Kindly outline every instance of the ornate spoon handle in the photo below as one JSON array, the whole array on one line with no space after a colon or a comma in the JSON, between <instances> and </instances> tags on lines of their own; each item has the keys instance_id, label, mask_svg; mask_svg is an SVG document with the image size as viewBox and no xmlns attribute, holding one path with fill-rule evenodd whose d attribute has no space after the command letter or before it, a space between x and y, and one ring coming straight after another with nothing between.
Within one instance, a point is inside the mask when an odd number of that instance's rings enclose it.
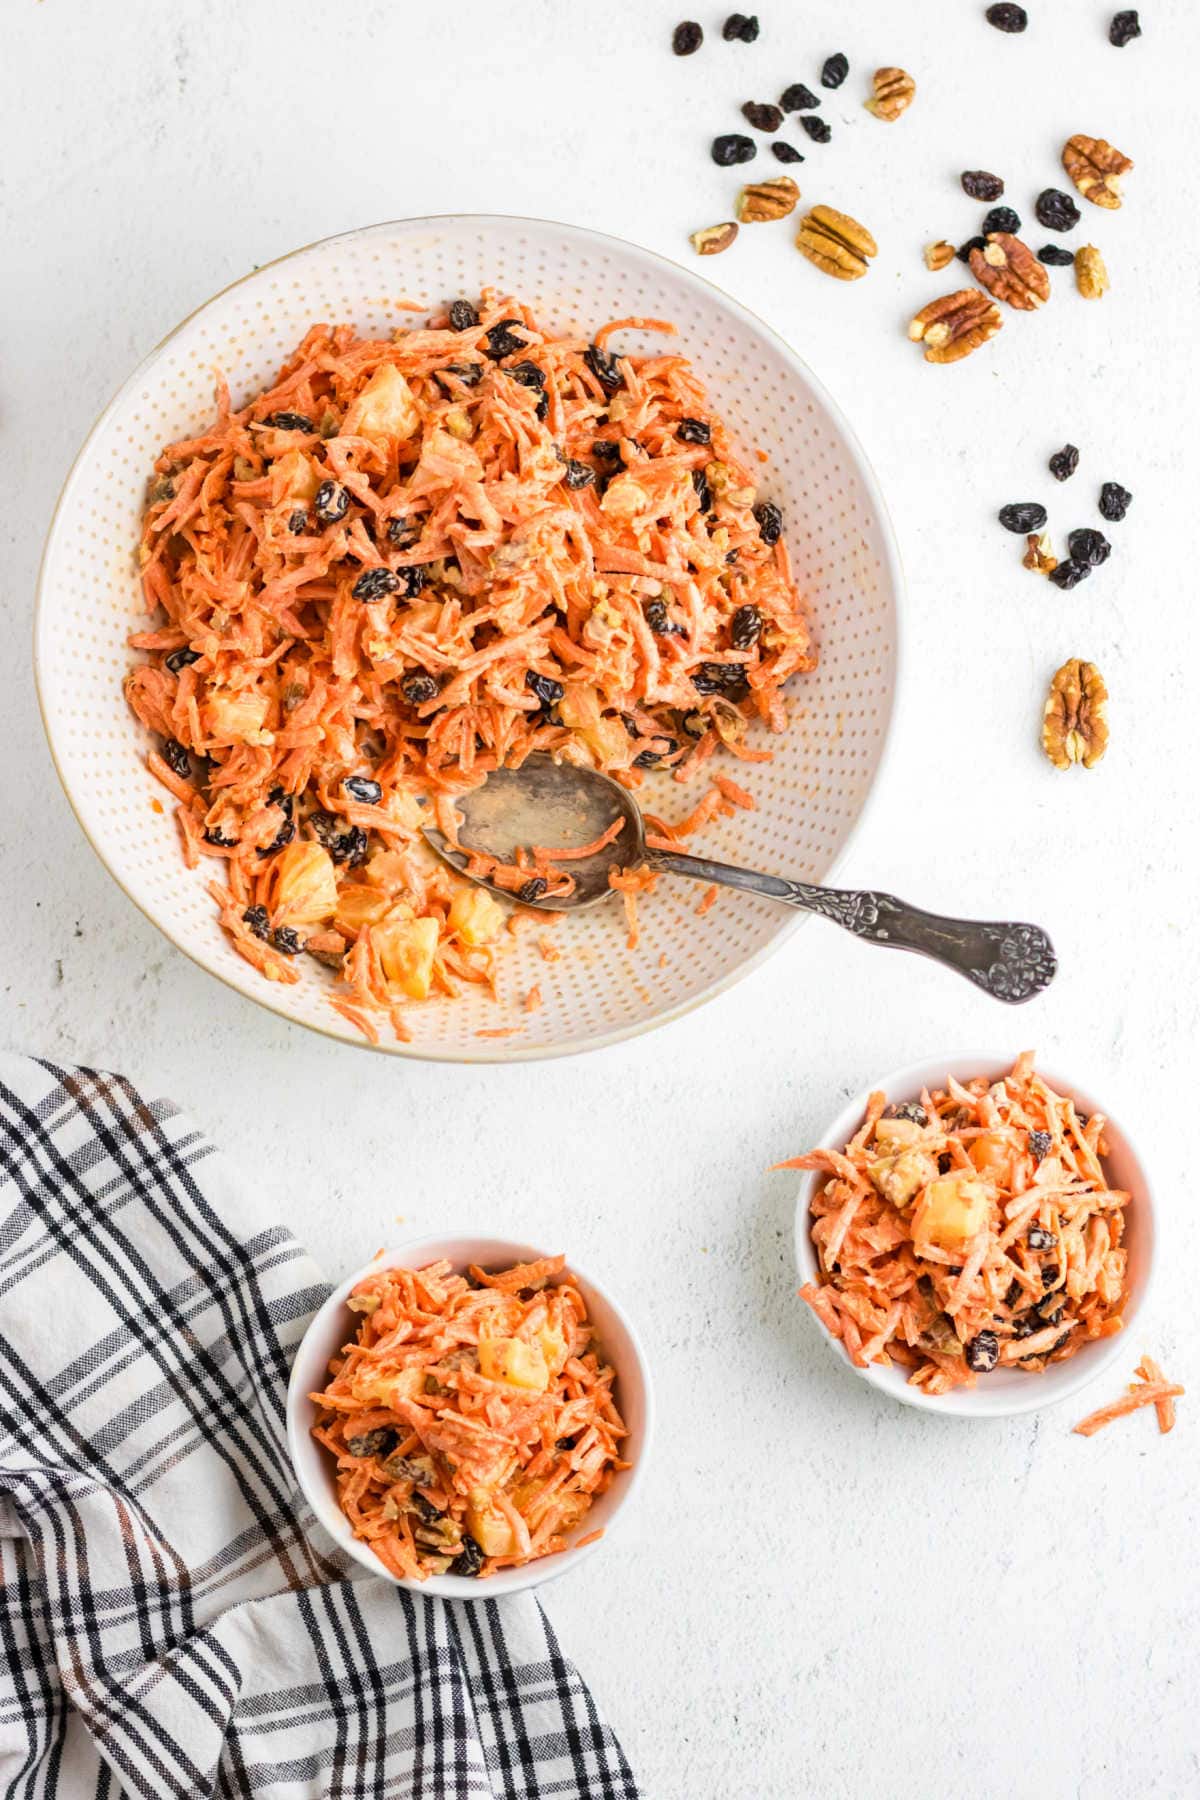
<instances>
[{"instance_id":1,"label":"ornate spoon handle","mask_svg":"<svg viewBox=\"0 0 1200 1800\"><path fill-rule=\"evenodd\" d=\"M1031 923L970 921L943 917L918 909L887 893L825 888L674 852L650 851L646 858L652 868L751 892L827 917L863 940L925 955L960 973L993 997L1014 1004L1029 1000L1046 987L1056 974L1056 955L1047 933Z\"/></svg>"}]
</instances>

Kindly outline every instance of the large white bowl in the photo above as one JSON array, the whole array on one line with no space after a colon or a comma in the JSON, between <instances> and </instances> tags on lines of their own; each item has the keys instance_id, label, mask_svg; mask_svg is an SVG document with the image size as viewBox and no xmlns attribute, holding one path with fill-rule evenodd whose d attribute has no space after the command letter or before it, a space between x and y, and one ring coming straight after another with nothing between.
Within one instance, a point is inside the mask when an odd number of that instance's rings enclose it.
<instances>
[{"instance_id":1,"label":"large white bowl","mask_svg":"<svg viewBox=\"0 0 1200 1800\"><path fill-rule=\"evenodd\" d=\"M354 1337L360 1318L346 1308L347 1297L365 1276L390 1267L417 1268L445 1259L459 1272L470 1266L501 1268L545 1256L546 1250L497 1238L427 1237L384 1252L339 1284L314 1316L296 1352L289 1381L286 1410L288 1443L299 1484L318 1520L343 1550L374 1574L414 1591L448 1599L486 1599L526 1589L558 1577L597 1549L632 1499L644 1472L653 1434L653 1401L648 1364L634 1328L617 1304L571 1262L566 1272L584 1298L601 1356L615 1371L613 1394L629 1434L622 1446L623 1457L631 1463L594 1502L580 1529L580 1536L602 1529L604 1538L480 1579L449 1575L432 1576L421 1582L393 1577L365 1542L356 1538L337 1501L333 1458L311 1435L316 1410L308 1396L326 1386L329 1360Z\"/></svg>"},{"instance_id":2,"label":"large white bowl","mask_svg":"<svg viewBox=\"0 0 1200 1800\"><path fill-rule=\"evenodd\" d=\"M1118 1358L1133 1364L1142 1347L1132 1329L1149 1291L1155 1255L1155 1223L1150 1179L1144 1160L1134 1146L1126 1126L1118 1122L1102 1099L1039 1064L1039 1071L1056 1092L1072 1097L1079 1112L1104 1114L1108 1152L1103 1161L1112 1186L1131 1192L1124 1243L1128 1253L1128 1293L1122 1312L1125 1328L1112 1337L1088 1342L1072 1357L1038 1372L1002 1367L981 1378L976 1386L933 1397L910 1385L903 1367L855 1366L814 1315L811 1323L832 1351L869 1384L895 1399L932 1412L979 1418L1019 1414L1058 1403L1078 1392ZM950 1074L963 1083L982 1075L991 1083L1009 1072L1015 1059L999 1060L991 1053L960 1055L912 1065L883 1076L843 1108L816 1140L814 1147L841 1151L862 1123L870 1092L882 1089L893 1104L919 1099L922 1090L942 1088ZM794 1226L796 1263L802 1282L819 1280L818 1262L810 1234L812 1202L824 1175L806 1172L797 1195Z\"/></svg>"},{"instance_id":3,"label":"large white bowl","mask_svg":"<svg viewBox=\"0 0 1200 1800\"><path fill-rule=\"evenodd\" d=\"M126 893L181 950L240 992L290 1019L355 1044L365 1040L327 1004L330 975L312 963L296 986L267 982L232 950L204 886L212 869L186 870L162 791L144 767L145 736L121 696L128 634L144 617L134 557L148 474L160 449L211 418L214 366L226 372L238 403L265 383L313 321L336 319L380 335L413 318L394 303L405 296L431 308L490 284L525 298L552 329L593 328L610 317L635 314L671 318L720 411L750 446L767 451L762 490L782 504L788 538L820 641L821 667L791 683L793 726L771 763L750 771L759 810L713 826L696 845L709 854L813 881L827 880L850 840L884 753L896 680L899 566L882 499L862 451L836 406L802 360L764 324L697 274L642 249L579 228L517 218L479 216L418 219L375 226L312 245L242 278L179 325L133 374L97 422L67 479L50 531L39 583L35 652L38 691L55 765L87 838ZM477 1063L566 1053L617 1041L684 1013L751 970L807 916L743 894L696 920L694 887L668 880L643 908L642 947L629 953L619 904L580 914L560 929L570 953L546 964L529 935L504 959L501 1007L479 989L407 1009L413 1042L381 1046L398 1054ZM668 782L668 817L686 809L685 791ZM526 1015L518 1001L536 981L544 1004ZM519 1024L512 1038L480 1038L478 1031ZM628 332L618 341L635 348L664 341Z\"/></svg>"}]
</instances>

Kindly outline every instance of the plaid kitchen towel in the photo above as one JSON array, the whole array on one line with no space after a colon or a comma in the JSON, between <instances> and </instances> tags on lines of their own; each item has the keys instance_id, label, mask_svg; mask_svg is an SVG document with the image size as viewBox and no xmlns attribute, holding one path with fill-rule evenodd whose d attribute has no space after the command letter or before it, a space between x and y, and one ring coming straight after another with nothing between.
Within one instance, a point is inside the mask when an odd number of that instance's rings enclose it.
<instances>
[{"instance_id":1,"label":"plaid kitchen towel","mask_svg":"<svg viewBox=\"0 0 1200 1800\"><path fill-rule=\"evenodd\" d=\"M253 1228L247 1194L198 1128L169 1104L145 1101L120 1077L0 1055L0 1790L12 1800L169 1800L214 1795L260 1800L543 1800L639 1800L622 1751L531 1595L456 1605L425 1599L351 1567L313 1520L292 1483L283 1410L290 1353L327 1288L313 1262L282 1227Z\"/></svg>"}]
</instances>

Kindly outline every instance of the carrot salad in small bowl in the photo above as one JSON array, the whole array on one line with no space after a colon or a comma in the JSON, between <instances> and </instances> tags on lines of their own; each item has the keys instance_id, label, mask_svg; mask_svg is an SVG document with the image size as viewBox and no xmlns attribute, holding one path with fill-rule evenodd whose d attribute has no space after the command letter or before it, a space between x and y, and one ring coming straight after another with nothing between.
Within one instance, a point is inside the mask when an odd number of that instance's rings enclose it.
<instances>
[{"instance_id":1,"label":"carrot salad in small bowl","mask_svg":"<svg viewBox=\"0 0 1200 1800\"><path fill-rule=\"evenodd\" d=\"M933 1397L970 1387L996 1370L1040 1372L1121 1331L1128 1290L1126 1211L1133 1197L1105 1174L1106 1120L1100 1113L1086 1114L1039 1075L1028 1052L1000 1079L946 1077L943 1085L922 1087L919 1099L891 1105L882 1090L871 1093L861 1123L842 1149L818 1149L778 1166L813 1172L808 1224L813 1272L799 1292L856 1366L902 1367L911 1387Z\"/></svg>"}]
</instances>

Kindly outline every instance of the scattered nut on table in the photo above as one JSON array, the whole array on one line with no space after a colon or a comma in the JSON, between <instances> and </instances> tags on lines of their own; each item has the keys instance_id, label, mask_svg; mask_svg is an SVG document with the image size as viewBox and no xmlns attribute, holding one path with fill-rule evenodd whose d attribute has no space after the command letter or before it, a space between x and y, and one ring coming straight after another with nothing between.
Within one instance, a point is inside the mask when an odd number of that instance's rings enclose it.
<instances>
[{"instance_id":1,"label":"scattered nut on table","mask_svg":"<svg viewBox=\"0 0 1200 1800\"><path fill-rule=\"evenodd\" d=\"M1089 244L1081 247L1076 253L1075 264L1076 285L1081 296L1086 299L1100 298L1110 287L1109 277L1102 255L1097 247Z\"/></svg>"},{"instance_id":2,"label":"scattered nut on table","mask_svg":"<svg viewBox=\"0 0 1200 1800\"><path fill-rule=\"evenodd\" d=\"M794 210L800 197L800 190L793 178L782 176L747 184L740 192L736 208L738 219L744 223L774 220L788 215Z\"/></svg>"},{"instance_id":3,"label":"scattered nut on table","mask_svg":"<svg viewBox=\"0 0 1200 1800\"><path fill-rule=\"evenodd\" d=\"M924 252L924 259L927 269L936 272L947 266L956 254L955 246L943 239L926 244Z\"/></svg>"},{"instance_id":4,"label":"scattered nut on table","mask_svg":"<svg viewBox=\"0 0 1200 1800\"><path fill-rule=\"evenodd\" d=\"M824 272L841 280L856 280L867 273L869 262L877 253L877 245L871 233L852 217L825 205L816 205L802 219L795 242L796 246L807 259Z\"/></svg>"},{"instance_id":5,"label":"scattered nut on table","mask_svg":"<svg viewBox=\"0 0 1200 1800\"><path fill-rule=\"evenodd\" d=\"M1105 140L1077 134L1067 140L1062 152L1063 166L1079 192L1092 203L1107 209L1115 209L1121 206L1120 178L1135 166L1130 159Z\"/></svg>"},{"instance_id":6,"label":"scattered nut on table","mask_svg":"<svg viewBox=\"0 0 1200 1800\"><path fill-rule=\"evenodd\" d=\"M971 270L981 285L997 298L1019 310L1034 310L1050 296L1050 282L1046 269L1033 252L1017 237L1005 232L993 232L983 250L973 248L969 259Z\"/></svg>"},{"instance_id":7,"label":"scattered nut on table","mask_svg":"<svg viewBox=\"0 0 1200 1800\"><path fill-rule=\"evenodd\" d=\"M893 122L909 107L915 95L915 81L905 70L894 67L876 69L873 80L874 93L864 104L867 110L886 122Z\"/></svg>"},{"instance_id":8,"label":"scattered nut on table","mask_svg":"<svg viewBox=\"0 0 1200 1800\"><path fill-rule=\"evenodd\" d=\"M736 239L739 228L737 223L731 221L698 230L690 235L690 240L695 250L702 256L716 254L726 250Z\"/></svg>"},{"instance_id":9,"label":"scattered nut on table","mask_svg":"<svg viewBox=\"0 0 1200 1800\"><path fill-rule=\"evenodd\" d=\"M1027 534L1027 549L1022 561L1026 569L1048 575L1058 566L1058 559L1052 554L1050 535L1045 532L1035 532Z\"/></svg>"},{"instance_id":10,"label":"scattered nut on table","mask_svg":"<svg viewBox=\"0 0 1200 1800\"><path fill-rule=\"evenodd\" d=\"M998 307L976 289L963 289L933 301L915 315L908 327L909 339L925 344L925 359L933 363L954 363L972 353L1001 329L1002 320Z\"/></svg>"},{"instance_id":11,"label":"scattered nut on table","mask_svg":"<svg viewBox=\"0 0 1200 1800\"><path fill-rule=\"evenodd\" d=\"M1044 709L1041 738L1044 753L1056 768L1065 770L1077 762L1089 770L1102 758L1108 746L1109 732L1106 714L1108 695L1104 681L1093 663L1070 658L1053 676Z\"/></svg>"}]
</instances>

